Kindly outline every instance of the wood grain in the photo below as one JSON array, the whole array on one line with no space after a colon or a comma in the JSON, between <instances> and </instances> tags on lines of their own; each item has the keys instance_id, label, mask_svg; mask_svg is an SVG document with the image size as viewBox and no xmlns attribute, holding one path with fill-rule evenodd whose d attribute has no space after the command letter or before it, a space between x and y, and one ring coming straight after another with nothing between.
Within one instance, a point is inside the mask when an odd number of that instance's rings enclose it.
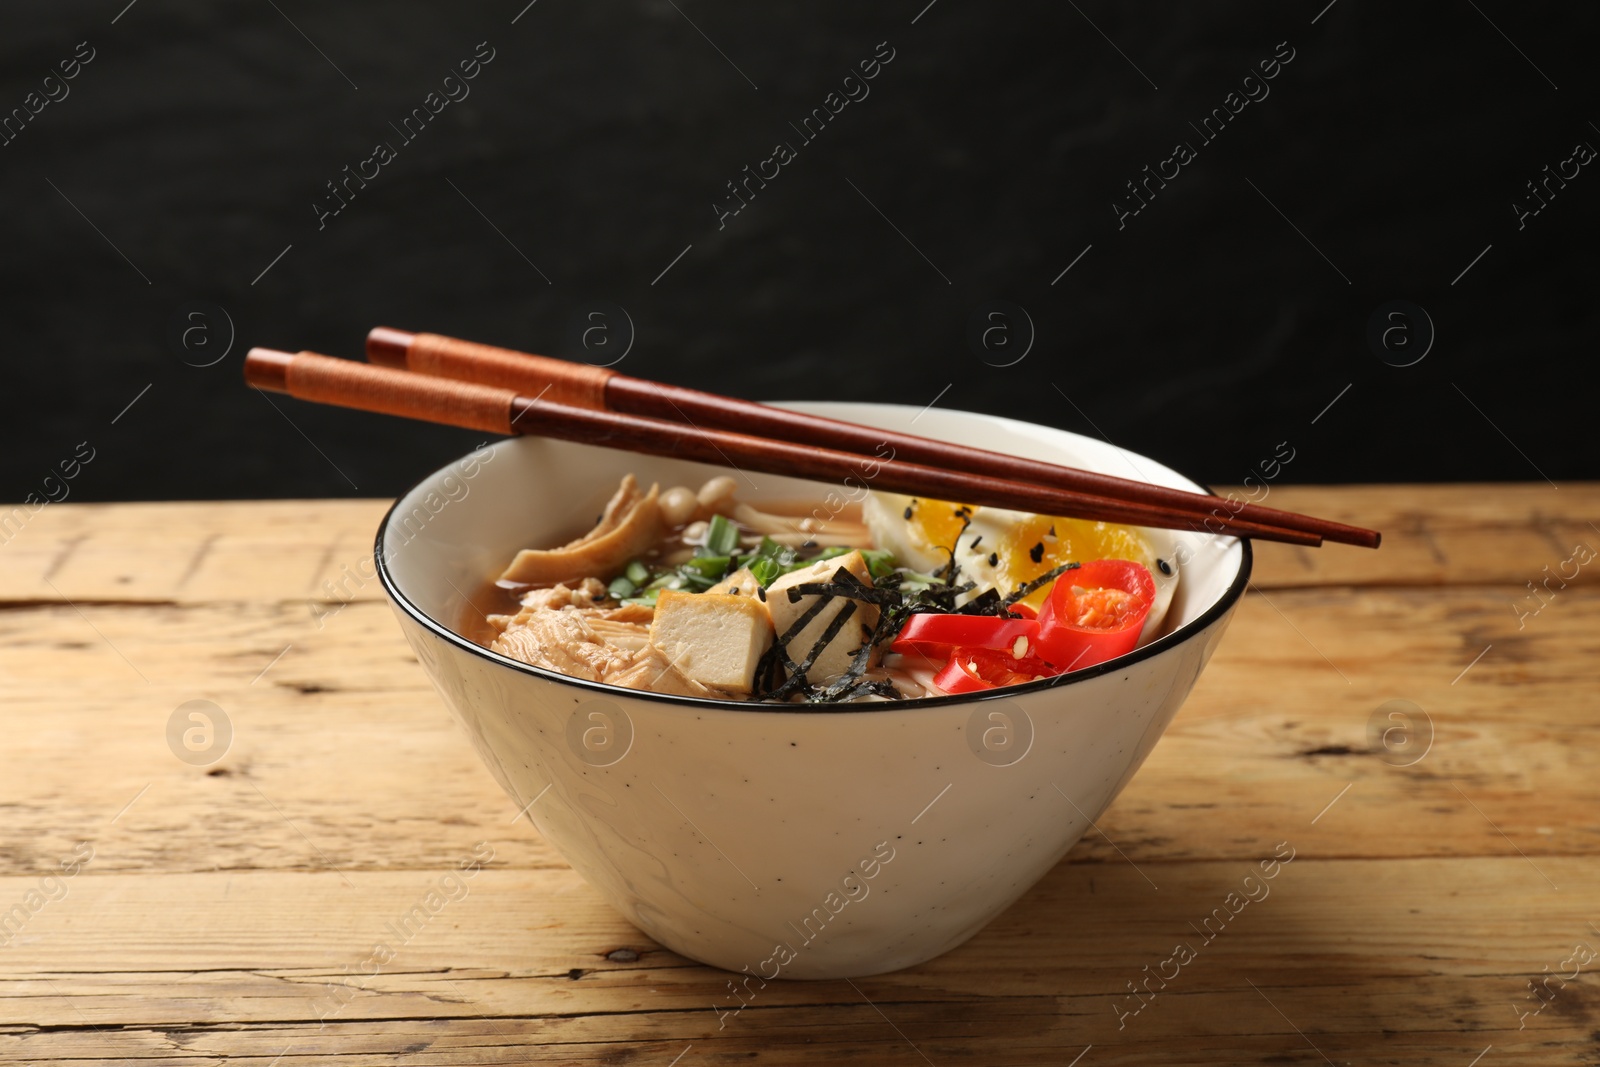
<instances>
[{"instance_id":1,"label":"wood grain","mask_svg":"<svg viewBox=\"0 0 1600 1067\"><path fill-rule=\"evenodd\" d=\"M1600 546L1600 486L1274 488L1270 503L1383 528L1380 552L1259 546L1256 580L1215 660L1142 772L1066 862L966 947L916 969L854 982L775 983L719 1030L727 977L655 946L601 903L500 795L414 664L375 582L359 580L382 502L49 506L0 551L0 697L8 739L0 754L0 914L42 887L63 886L0 945L0 1063L369 1063L679 1062L1068 1063L1092 1044L1080 1064L1395 1062L1456 1065L1540 1064L1593 1058L1600 1006L1591 966L1538 1001L1526 984L1560 969L1579 941L1599 949L1600 803L1600 590L1590 566L1520 621L1514 605L1579 542ZM1125 983L1143 979L1278 841L1292 842L1296 862L1136 1016ZM376 939L448 870L483 846L494 858L375 975L362 970ZM163 732L173 707L196 697L220 704L237 732L222 763L192 768L173 758ZM1432 725L1431 749L1408 767L1368 727L1382 704L1414 700ZM94 854L74 878L46 882L85 841Z\"/></svg>"}]
</instances>

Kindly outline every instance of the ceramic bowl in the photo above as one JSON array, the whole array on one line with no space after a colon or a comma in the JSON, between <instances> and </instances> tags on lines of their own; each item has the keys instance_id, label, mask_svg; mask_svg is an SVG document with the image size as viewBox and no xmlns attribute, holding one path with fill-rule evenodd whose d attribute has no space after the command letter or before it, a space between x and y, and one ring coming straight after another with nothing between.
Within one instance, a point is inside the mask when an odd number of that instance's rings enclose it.
<instances>
[{"instance_id":1,"label":"ceramic bowl","mask_svg":"<svg viewBox=\"0 0 1600 1067\"><path fill-rule=\"evenodd\" d=\"M380 528L376 549L382 581L414 652L498 783L572 866L616 909L657 942L688 958L746 974L741 989L772 979L864 976L912 966L949 951L974 935L1058 863L1137 771L1184 700L1220 640L1250 574L1248 542L1202 534L1180 534L1181 580L1161 637L1126 656L1058 678L972 695L819 707L680 698L618 688L551 673L498 655L459 634L469 595L522 548L558 544L586 530L624 473L634 472L642 483L698 485L724 469L536 438L501 441L433 474L395 504ZM991 416L889 405L808 403L796 409L1190 489L1200 487L1159 463L1071 433ZM826 497L826 485L762 474L738 474L741 498L754 502Z\"/></svg>"}]
</instances>

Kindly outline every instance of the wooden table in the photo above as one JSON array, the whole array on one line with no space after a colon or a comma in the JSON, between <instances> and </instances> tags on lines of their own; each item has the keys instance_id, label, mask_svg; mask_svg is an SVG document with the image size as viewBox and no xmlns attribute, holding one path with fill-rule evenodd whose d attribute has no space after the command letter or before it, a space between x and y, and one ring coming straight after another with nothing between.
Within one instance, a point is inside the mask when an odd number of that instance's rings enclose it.
<instances>
[{"instance_id":1,"label":"wooden table","mask_svg":"<svg viewBox=\"0 0 1600 1067\"><path fill-rule=\"evenodd\" d=\"M727 976L659 949L601 903L495 787L413 661L376 583L359 578L383 502L47 506L0 549L0 864L0 1063L243 1063L908 1064L1437 1064L1455 1067L1594 1062L1600 1017L1600 819L1600 561L1537 604L1527 589L1600 537L1600 485L1274 489L1270 503L1381 527L1383 550L1259 548L1257 578L1216 658L1142 772L1070 858L967 946L917 969L853 982L778 983L719 1031ZM225 758L191 766L168 745L168 720L188 700L214 701L234 732ZM1283 841L1296 858L1208 942L1197 929ZM391 926L465 861L493 856L458 886L402 944ZM1156 996L1128 994L1183 942L1196 954ZM1396 698L1416 703L1412 726L1380 709ZM373 962L376 941L400 944L391 961Z\"/></svg>"}]
</instances>

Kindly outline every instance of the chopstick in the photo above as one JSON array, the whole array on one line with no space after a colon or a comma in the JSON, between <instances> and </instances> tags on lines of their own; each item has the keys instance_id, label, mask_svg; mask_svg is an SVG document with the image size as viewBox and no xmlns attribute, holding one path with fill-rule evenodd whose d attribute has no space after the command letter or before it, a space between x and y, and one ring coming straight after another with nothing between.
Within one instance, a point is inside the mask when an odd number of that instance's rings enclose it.
<instances>
[{"instance_id":1,"label":"chopstick","mask_svg":"<svg viewBox=\"0 0 1600 1067\"><path fill-rule=\"evenodd\" d=\"M733 431L822 447L870 453L889 447L896 458L927 466L1016 481L1039 482L1064 490L1189 513L1216 521L1225 513L1228 520L1309 532L1332 541L1376 549L1382 536L1373 530L1246 502L1231 503L1211 494L1196 493L808 414L623 375L608 369L427 333L416 334L381 326L370 330L365 348L370 362L441 377L504 387L570 404Z\"/></svg>"},{"instance_id":2,"label":"chopstick","mask_svg":"<svg viewBox=\"0 0 1600 1067\"><path fill-rule=\"evenodd\" d=\"M243 369L248 383L259 389L281 392L305 400L509 435L530 434L646 454L682 458L745 470L841 483L848 479L898 493L1084 519L1258 538L1310 546L1321 544L1319 535L1231 518L1212 518L1051 487L936 468L906 461L748 435L525 396L512 389L420 374L307 352L291 353L255 347L247 355Z\"/></svg>"}]
</instances>

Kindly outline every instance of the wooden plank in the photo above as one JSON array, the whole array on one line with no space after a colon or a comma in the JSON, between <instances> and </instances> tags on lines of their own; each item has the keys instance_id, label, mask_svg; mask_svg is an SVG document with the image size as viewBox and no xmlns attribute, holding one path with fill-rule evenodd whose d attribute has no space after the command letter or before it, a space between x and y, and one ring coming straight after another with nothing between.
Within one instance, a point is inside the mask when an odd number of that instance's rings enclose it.
<instances>
[{"instance_id":1,"label":"wooden plank","mask_svg":"<svg viewBox=\"0 0 1600 1067\"><path fill-rule=\"evenodd\" d=\"M1490 1043L1509 1054L1588 1040L1591 983L1552 984L1547 1007L1535 1015L1526 982L1559 969L1577 941L1600 946L1589 911L1600 859L1547 858L1545 870L1566 888L1552 891L1520 858L1375 861L1322 860L1316 829L1290 831L1297 851L1261 899L1196 932L1254 867L1238 863L1187 863L1163 869L1159 891L1129 867L1062 866L968 945L921 968L859 980L752 985L747 1009L732 1015L727 973L689 964L645 941L568 871L482 871L407 942L394 937L394 922L437 881L431 872L320 874L79 875L66 897L39 910L6 952L8 978L0 984L0 1058L152 1057L271 1056L298 1044L297 1056L418 1056L406 1062L451 1063L490 1047L506 1054L523 1042L555 1045L580 1062L605 1062L603 1048L645 1055L694 1043L704 1056L731 1058L795 1042L789 1062L813 1062L857 1048L891 1062L914 1062L907 1041L936 1062L1065 1062L1089 1043L1101 1051L1094 1062L1128 1063L1188 1046L1197 1064L1228 1049L1294 1063L1316 1060L1301 1033L1335 1060L1402 1053L1408 1062L1457 1064ZM1195 957L1137 999L1126 988L1159 968L1181 942ZM0 901L19 896L31 880L0 879ZM380 940L396 949L386 966L366 966ZM637 960L608 959L621 946L640 954Z\"/></svg>"},{"instance_id":2,"label":"wooden plank","mask_svg":"<svg viewBox=\"0 0 1600 1067\"><path fill-rule=\"evenodd\" d=\"M356 500L87 505L67 504L45 506L0 551L0 600L161 602L196 603L250 599L381 600L382 592L371 580L358 587L346 575L370 570L373 539L390 501ZM337 593L331 595L322 583L333 582Z\"/></svg>"},{"instance_id":3,"label":"wooden plank","mask_svg":"<svg viewBox=\"0 0 1600 1067\"><path fill-rule=\"evenodd\" d=\"M93 602L142 600L184 603L244 599L381 599L376 582L362 580L376 530L389 501L357 500L91 505L65 504L45 506L0 551L0 600ZM1277 487L1263 501L1377 528L1386 533L1383 547L1375 552L1337 545L1314 550L1258 544L1257 584L1266 588L1315 585L1538 583L1546 566L1556 569L1579 542L1600 550L1600 483L1569 483L1558 491L1541 485ZM1579 570L1579 583L1594 583L1594 566Z\"/></svg>"},{"instance_id":4,"label":"wooden plank","mask_svg":"<svg viewBox=\"0 0 1600 1067\"><path fill-rule=\"evenodd\" d=\"M1582 1038L1567 1031L1541 1039L1492 1031L1460 1033L1446 1030L1365 1035L1333 1041L1318 1033L1315 1047L1247 990L1188 1013L1201 1021L1216 1013L1243 1015L1260 1027L1261 1033L1232 1036L1202 1035L1133 1040L1114 1045L1074 1045L1070 1025L1050 1014L1053 1001L992 999L982 1010L958 1015L890 1005L833 1004L824 1011L778 1009L765 1014L756 1028L694 1040L671 1036L671 1020L651 1015L541 1019L411 1019L359 1024L206 1028L186 1025L94 1035L71 1030L40 1034L27 1044L29 1063L70 1062L77 1067L190 1067L197 1062L279 1067L358 1064L463 1065L470 1067L556 1063L578 1067L613 1067L620 1063L670 1065L758 1063L766 1067L797 1067L821 1063L904 1067L1038 1064L1053 1067L1143 1067L1155 1063L1194 1067L1242 1064L1402 1063L1419 1067L1466 1067L1487 1051L1501 1067L1539 1067L1570 1062ZM1447 1020L1448 1003L1426 1004Z\"/></svg>"},{"instance_id":5,"label":"wooden plank","mask_svg":"<svg viewBox=\"0 0 1600 1067\"><path fill-rule=\"evenodd\" d=\"M1395 585L1508 584L1520 587L1559 572L1580 544L1600 553L1600 483L1565 483L1559 491L1543 484L1472 484L1452 486L1371 486L1349 487L1284 486L1273 489L1261 502L1292 511L1301 511L1381 530L1383 544L1376 552L1334 545L1313 549L1258 543L1257 585L1269 588L1321 585ZM1600 560L1583 567L1568 563L1566 573L1577 573L1577 584L1594 585Z\"/></svg>"}]
</instances>

